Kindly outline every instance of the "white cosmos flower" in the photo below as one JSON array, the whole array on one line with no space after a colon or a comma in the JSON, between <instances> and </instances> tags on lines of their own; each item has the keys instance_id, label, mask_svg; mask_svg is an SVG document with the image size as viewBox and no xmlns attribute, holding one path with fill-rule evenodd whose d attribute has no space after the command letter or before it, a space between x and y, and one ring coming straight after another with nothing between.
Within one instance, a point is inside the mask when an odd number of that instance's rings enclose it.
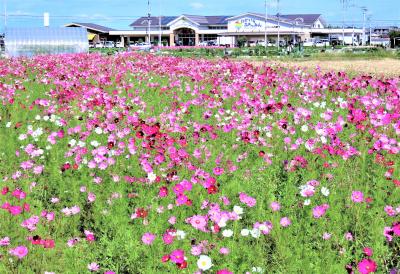
<instances>
[{"instance_id":1,"label":"white cosmos flower","mask_svg":"<svg viewBox=\"0 0 400 274\"><path fill-rule=\"evenodd\" d=\"M223 218L218 222L218 226L221 228L226 227L226 222L227 220Z\"/></svg>"},{"instance_id":2,"label":"white cosmos flower","mask_svg":"<svg viewBox=\"0 0 400 274\"><path fill-rule=\"evenodd\" d=\"M242 229L241 231L241 235L245 237L249 235L250 234L250 230L246 229Z\"/></svg>"},{"instance_id":3,"label":"white cosmos flower","mask_svg":"<svg viewBox=\"0 0 400 274\"><path fill-rule=\"evenodd\" d=\"M328 197L326 196L329 196L330 192L328 188L324 187L321 188L321 192L324 196Z\"/></svg>"},{"instance_id":4,"label":"white cosmos flower","mask_svg":"<svg viewBox=\"0 0 400 274\"><path fill-rule=\"evenodd\" d=\"M307 132L309 128L308 127L307 125L303 125L301 128L302 133L303 132Z\"/></svg>"},{"instance_id":5,"label":"white cosmos flower","mask_svg":"<svg viewBox=\"0 0 400 274\"><path fill-rule=\"evenodd\" d=\"M97 147L101 144L99 142L94 140L93 142L92 140L90 144L94 147Z\"/></svg>"},{"instance_id":6,"label":"white cosmos flower","mask_svg":"<svg viewBox=\"0 0 400 274\"><path fill-rule=\"evenodd\" d=\"M239 206L234 205L236 206L233 207L233 211L238 215L242 215L243 213L243 208Z\"/></svg>"},{"instance_id":7,"label":"white cosmos flower","mask_svg":"<svg viewBox=\"0 0 400 274\"><path fill-rule=\"evenodd\" d=\"M229 229L226 229L222 231L222 235L225 237L232 237L233 235L233 231Z\"/></svg>"},{"instance_id":8,"label":"white cosmos flower","mask_svg":"<svg viewBox=\"0 0 400 274\"><path fill-rule=\"evenodd\" d=\"M253 238L259 238L261 234L260 230L256 228L253 228L250 233Z\"/></svg>"},{"instance_id":9,"label":"white cosmos flower","mask_svg":"<svg viewBox=\"0 0 400 274\"><path fill-rule=\"evenodd\" d=\"M185 239L186 235L186 234L185 232L181 230L177 230L175 234L177 235L175 236L179 239L177 240L181 240Z\"/></svg>"},{"instance_id":10,"label":"white cosmos flower","mask_svg":"<svg viewBox=\"0 0 400 274\"><path fill-rule=\"evenodd\" d=\"M6 128L10 128L12 123L10 122L9 121L6 125Z\"/></svg>"},{"instance_id":11,"label":"white cosmos flower","mask_svg":"<svg viewBox=\"0 0 400 274\"><path fill-rule=\"evenodd\" d=\"M311 204L311 200L310 199L307 199L304 201L304 205L307 206Z\"/></svg>"},{"instance_id":12,"label":"white cosmos flower","mask_svg":"<svg viewBox=\"0 0 400 274\"><path fill-rule=\"evenodd\" d=\"M152 171L151 173L148 173L148 178L150 182L154 182L155 181L157 177L156 174L155 175Z\"/></svg>"},{"instance_id":13,"label":"white cosmos flower","mask_svg":"<svg viewBox=\"0 0 400 274\"><path fill-rule=\"evenodd\" d=\"M198 260L197 263L198 268L203 271L205 271L211 268L212 266L212 262L211 258L205 255L201 255Z\"/></svg>"},{"instance_id":14,"label":"white cosmos flower","mask_svg":"<svg viewBox=\"0 0 400 274\"><path fill-rule=\"evenodd\" d=\"M95 133L98 134L102 134L103 131L102 130L100 127L98 127L95 129Z\"/></svg>"}]
</instances>

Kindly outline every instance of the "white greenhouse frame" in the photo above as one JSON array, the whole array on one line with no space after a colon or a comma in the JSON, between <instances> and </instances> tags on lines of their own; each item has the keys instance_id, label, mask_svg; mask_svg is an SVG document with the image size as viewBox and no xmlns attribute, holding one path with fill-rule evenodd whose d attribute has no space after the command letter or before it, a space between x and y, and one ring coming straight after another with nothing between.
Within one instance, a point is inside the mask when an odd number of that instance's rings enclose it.
<instances>
[{"instance_id":1,"label":"white greenhouse frame","mask_svg":"<svg viewBox=\"0 0 400 274\"><path fill-rule=\"evenodd\" d=\"M70 28L59 28L39 27L37 28L7 28L5 32L5 36L4 40L5 44L5 53L7 57L18 57L22 56L29 57L46 54L86 53L89 51L89 47L87 29L78 27Z\"/></svg>"}]
</instances>

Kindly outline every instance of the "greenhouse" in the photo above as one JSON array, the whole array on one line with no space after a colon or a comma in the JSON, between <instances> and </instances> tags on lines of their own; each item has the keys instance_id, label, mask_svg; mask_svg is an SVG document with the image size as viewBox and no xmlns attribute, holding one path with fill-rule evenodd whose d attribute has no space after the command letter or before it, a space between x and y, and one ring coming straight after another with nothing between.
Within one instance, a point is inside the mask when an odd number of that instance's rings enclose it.
<instances>
[{"instance_id":1,"label":"greenhouse","mask_svg":"<svg viewBox=\"0 0 400 274\"><path fill-rule=\"evenodd\" d=\"M41 27L37 28L7 28L5 32L5 52L7 57L17 57L24 56L28 57L45 54L83 53L88 52L89 46L87 36L87 30L83 28L56 28Z\"/></svg>"}]
</instances>

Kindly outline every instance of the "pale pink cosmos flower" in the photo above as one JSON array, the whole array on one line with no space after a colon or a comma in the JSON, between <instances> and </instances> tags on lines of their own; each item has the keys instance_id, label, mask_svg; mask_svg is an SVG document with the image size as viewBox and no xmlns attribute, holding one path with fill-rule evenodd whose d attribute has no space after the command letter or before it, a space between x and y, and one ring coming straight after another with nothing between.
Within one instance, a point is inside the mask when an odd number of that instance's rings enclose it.
<instances>
[{"instance_id":1,"label":"pale pink cosmos flower","mask_svg":"<svg viewBox=\"0 0 400 274\"><path fill-rule=\"evenodd\" d=\"M0 240L0 246L6 246L10 245L10 239L9 237L5 237L1 239Z\"/></svg>"},{"instance_id":2,"label":"pale pink cosmos flower","mask_svg":"<svg viewBox=\"0 0 400 274\"><path fill-rule=\"evenodd\" d=\"M17 258L21 259L27 255L28 253L28 248L25 246L19 246L15 248L10 250L9 253L14 256L19 257Z\"/></svg>"},{"instance_id":3,"label":"pale pink cosmos flower","mask_svg":"<svg viewBox=\"0 0 400 274\"><path fill-rule=\"evenodd\" d=\"M219 251L219 253L224 255L228 255L230 252L229 248L225 247L221 247Z\"/></svg>"},{"instance_id":4,"label":"pale pink cosmos flower","mask_svg":"<svg viewBox=\"0 0 400 274\"><path fill-rule=\"evenodd\" d=\"M282 219L281 217L280 223L282 227L289 227L287 226L291 225L291 220L287 217L283 217Z\"/></svg>"},{"instance_id":5,"label":"pale pink cosmos flower","mask_svg":"<svg viewBox=\"0 0 400 274\"><path fill-rule=\"evenodd\" d=\"M91 271L93 272L97 272L100 268L100 266L95 262L91 262L93 263L88 264L87 268Z\"/></svg>"},{"instance_id":6,"label":"pale pink cosmos flower","mask_svg":"<svg viewBox=\"0 0 400 274\"><path fill-rule=\"evenodd\" d=\"M142 236L142 242L146 245L151 245L155 239L156 237L157 236L151 233L148 232L146 233Z\"/></svg>"},{"instance_id":7,"label":"pale pink cosmos flower","mask_svg":"<svg viewBox=\"0 0 400 274\"><path fill-rule=\"evenodd\" d=\"M275 212L280 210L281 209L281 205L277 202L273 201L275 202L271 202L270 207L272 210L273 211Z\"/></svg>"}]
</instances>

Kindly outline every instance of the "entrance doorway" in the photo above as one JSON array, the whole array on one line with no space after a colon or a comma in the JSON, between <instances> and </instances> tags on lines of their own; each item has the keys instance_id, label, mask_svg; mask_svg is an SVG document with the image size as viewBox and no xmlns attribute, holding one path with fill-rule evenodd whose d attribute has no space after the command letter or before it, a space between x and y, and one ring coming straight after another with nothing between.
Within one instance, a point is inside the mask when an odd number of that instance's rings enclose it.
<instances>
[{"instance_id":1,"label":"entrance doorway","mask_svg":"<svg viewBox=\"0 0 400 274\"><path fill-rule=\"evenodd\" d=\"M188 28L182 28L174 31L175 40L175 44L178 46L195 46L196 35L195 30Z\"/></svg>"}]
</instances>

